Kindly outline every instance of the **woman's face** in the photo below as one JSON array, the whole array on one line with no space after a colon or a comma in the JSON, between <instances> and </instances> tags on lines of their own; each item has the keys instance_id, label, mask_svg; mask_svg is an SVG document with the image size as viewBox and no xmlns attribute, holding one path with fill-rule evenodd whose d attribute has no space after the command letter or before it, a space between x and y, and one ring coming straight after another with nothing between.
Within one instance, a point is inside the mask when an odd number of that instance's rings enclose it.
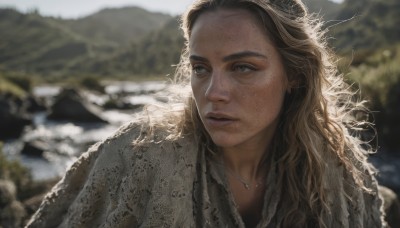
<instances>
[{"instance_id":1,"label":"woman's face","mask_svg":"<svg viewBox=\"0 0 400 228\"><path fill-rule=\"evenodd\" d=\"M200 117L213 142L224 149L233 148L260 148L265 150L275 131L287 88L287 78L281 58L276 49L257 20L249 11L238 9L219 9L215 11L209 11L201 14L194 23L189 41L189 47L190 61L192 69L191 82L192 89Z\"/></svg>"}]
</instances>

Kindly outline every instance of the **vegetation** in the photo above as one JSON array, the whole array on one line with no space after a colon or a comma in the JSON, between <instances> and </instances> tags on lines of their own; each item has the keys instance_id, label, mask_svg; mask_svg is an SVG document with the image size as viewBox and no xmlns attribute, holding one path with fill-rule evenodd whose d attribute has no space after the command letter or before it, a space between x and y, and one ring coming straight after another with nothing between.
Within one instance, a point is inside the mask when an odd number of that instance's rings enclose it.
<instances>
[{"instance_id":1,"label":"vegetation","mask_svg":"<svg viewBox=\"0 0 400 228\"><path fill-rule=\"evenodd\" d=\"M79 83L80 85L81 86L89 90L97 91L103 93L104 93L104 87L99 81L97 77L91 76L87 76L83 78L82 78Z\"/></svg>"},{"instance_id":2,"label":"vegetation","mask_svg":"<svg viewBox=\"0 0 400 228\"><path fill-rule=\"evenodd\" d=\"M8 94L14 97L21 98L23 98L27 96L27 94L31 92L34 83L34 79L24 74L12 72L2 72L4 73L0 73L0 94Z\"/></svg>"},{"instance_id":3,"label":"vegetation","mask_svg":"<svg viewBox=\"0 0 400 228\"><path fill-rule=\"evenodd\" d=\"M350 80L356 83L363 97L370 101L369 107L374 113L374 121L377 127L379 137L377 142L381 145L385 145L389 149L398 149L399 145L397 139L400 134L400 64L400 44L390 49L380 49L374 53L373 53L360 65L350 67L350 71L348 75Z\"/></svg>"},{"instance_id":4,"label":"vegetation","mask_svg":"<svg viewBox=\"0 0 400 228\"><path fill-rule=\"evenodd\" d=\"M164 75L173 73L174 69L172 65L177 64L184 44L183 33L182 35L179 29L178 18L174 18L167 23L164 27L159 30L152 32L137 43L132 45L129 49L124 50L108 59L97 62L93 62L90 68L98 74L106 74L110 75L121 74L121 72L132 75L142 75L147 77L149 75Z\"/></svg>"},{"instance_id":5,"label":"vegetation","mask_svg":"<svg viewBox=\"0 0 400 228\"><path fill-rule=\"evenodd\" d=\"M26 194L28 193L24 190L27 190L32 184L32 178L29 170L25 167L18 161L10 161L4 156L2 149L3 145L0 141L0 179L10 180L16 185L17 191L17 195L21 197L18 198L26 198Z\"/></svg>"},{"instance_id":6,"label":"vegetation","mask_svg":"<svg viewBox=\"0 0 400 228\"><path fill-rule=\"evenodd\" d=\"M28 91L30 86L38 81L50 83L70 83L99 91L103 89L99 81L125 79L123 80L147 80L173 73L174 69L172 65L177 64L184 42L179 27L178 19L164 14L152 13L136 7L115 9L105 9L90 16L74 20L64 20L60 18L48 18L40 16L37 12L23 14L11 9L0 9L0 31L6 31L0 38L0 72L15 72L12 77L0 76L0 91L10 91L21 96ZM380 137L379 141L391 147L398 147L394 138L399 132L395 129L400 129L396 124L400 115L399 105L399 61L400 31L397 27L400 22L400 2L396 0L345 0L341 5L328 0L304 0L310 11L323 16L325 21L330 21L325 27L329 29L328 36L335 37L329 40L342 59L342 71L347 75L350 84L355 83L364 98L370 100L370 108L375 111L375 121ZM30 75L36 75L33 80ZM29 75L30 82L25 75Z\"/></svg>"},{"instance_id":7,"label":"vegetation","mask_svg":"<svg viewBox=\"0 0 400 228\"><path fill-rule=\"evenodd\" d=\"M21 98L26 96L27 92L22 89L16 85L5 78L1 76L0 77L0 94L11 94L15 97Z\"/></svg>"},{"instance_id":8,"label":"vegetation","mask_svg":"<svg viewBox=\"0 0 400 228\"><path fill-rule=\"evenodd\" d=\"M34 11L24 14L12 9L0 9L0 93L23 100L31 92L34 85L41 83L67 84L92 90L103 92L104 88L102 82L112 80L159 80L174 72L173 65L178 63L184 41L179 26L178 18L165 14L149 12L137 7L129 7L117 9L105 9L92 15L74 20L44 17ZM400 0L345 0L341 5L328 0L303 0L311 11L322 16L329 31L331 45L341 57L340 69L346 76L349 83L359 90L362 97L369 101L368 106L373 112L373 118L378 134L378 145L390 151L398 152L400 148L398 141L400 129L400 31L397 27L400 23ZM0 179L7 179L15 183L17 190L17 198L22 201L46 192L58 180L51 180L47 182L33 182L29 170L18 161L9 161L2 151L2 144L0 141ZM105 104L111 107L123 106L119 99L114 99Z\"/></svg>"},{"instance_id":9,"label":"vegetation","mask_svg":"<svg viewBox=\"0 0 400 228\"><path fill-rule=\"evenodd\" d=\"M152 31L160 28L165 25L166 22L171 19L170 15L159 13L151 13L139 7L126 7L124 8L108 8L96 13L83 18L72 20L68 20L56 19L59 24L64 26L72 32L78 34L88 40L95 41L99 43L108 44L119 46L125 45L129 45L133 42L137 41Z\"/></svg>"},{"instance_id":10,"label":"vegetation","mask_svg":"<svg viewBox=\"0 0 400 228\"><path fill-rule=\"evenodd\" d=\"M172 16L158 13L152 13L136 7L117 9L107 9L93 15L77 20L66 20L42 17L35 12L23 14L13 9L0 9L0 30L4 31L0 37L0 70L39 74L45 77L49 77L50 81L58 80L63 77L84 72L92 72L97 69L91 69L92 64L115 55L119 49L123 50L133 42L142 38L150 32L163 26Z\"/></svg>"},{"instance_id":11,"label":"vegetation","mask_svg":"<svg viewBox=\"0 0 400 228\"><path fill-rule=\"evenodd\" d=\"M79 59L89 54L88 44L74 36L59 29L39 15L35 14L23 14L11 9L0 9L0 30L4 31L0 37L0 61L4 70L9 70L23 72L39 72L45 75L51 72L60 71L67 67L69 63L73 61L72 59Z\"/></svg>"},{"instance_id":12,"label":"vegetation","mask_svg":"<svg viewBox=\"0 0 400 228\"><path fill-rule=\"evenodd\" d=\"M14 73L9 72L9 73L4 76L7 80L18 86L20 88L27 92L30 92L32 89L33 82L32 78L31 78L26 75Z\"/></svg>"},{"instance_id":13,"label":"vegetation","mask_svg":"<svg viewBox=\"0 0 400 228\"><path fill-rule=\"evenodd\" d=\"M336 38L332 40L332 45L341 53L345 55L350 55L355 49L357 57L354 60L354 64L360 64L364 59L362 56L381 48L386 48L400 41L400 30L397 28L400 23L400 1L396 0L344 0L342 8L337 17L337 21L344 21L336 26L332 27L331 35Z\"/></svg>"}]
</instances>

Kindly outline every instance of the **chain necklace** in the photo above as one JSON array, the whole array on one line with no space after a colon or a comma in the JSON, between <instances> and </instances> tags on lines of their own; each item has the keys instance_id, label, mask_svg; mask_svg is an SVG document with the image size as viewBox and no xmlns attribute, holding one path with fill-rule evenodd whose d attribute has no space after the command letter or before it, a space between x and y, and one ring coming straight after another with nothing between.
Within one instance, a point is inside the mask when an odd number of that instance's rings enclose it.
<instances>
[{"instance_id":1,"label":"chain necklace","mask_svg":"<svg viewBox=\"0 0 400 228\"><path fill-rule=\"evenodd\" d=\"M229 174L236 179L241 183L242 183L245 189L247 190L251 190L252 188L252 184L247 181L231 169L230 168L226 166L222 163L215 161L214 162L216 163L213 163L221 167ZM262 181L257 181L257 182L254 187L257 188L264 184L264 182Z\"/></svg>"},{"instance_id":2,"label":"chain necklace","mask_svg":"<svg viewBox=\"0 0 400 228\"><path fill-rule=\"evenodd\" d=\"M229 168L227 167L225 167L229 174L233 176L235 178L240 182L242 183L245 188L245 189L250 190L252 189L252 184L245 180L239 175L237 174ZM257 188L263 184L263 182L261 181L257 181L256 185L255 183L255 188Z\"/></svg>"}]
</instances>

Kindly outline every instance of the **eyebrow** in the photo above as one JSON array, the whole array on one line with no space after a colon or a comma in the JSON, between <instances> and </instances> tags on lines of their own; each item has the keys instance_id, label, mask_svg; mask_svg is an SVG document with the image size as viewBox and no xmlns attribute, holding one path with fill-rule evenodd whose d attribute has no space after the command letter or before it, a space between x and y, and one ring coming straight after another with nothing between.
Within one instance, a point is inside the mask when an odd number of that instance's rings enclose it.
<instances>
[{"instance_id":1,"label":"eyebrow","mask_svg":"<svg viewBox=\"0 0 400 228\"><path fill-rule=\"evenodd\" d=\"M236 60L247 57L254 57L267 59L267 56L264 55L260 53L252 51L245 51L241 52L229 55L223 58L223 61L226 62Z\"/></svg>"},{"instance_id":2,"label":"eyebrow","mask_svg":"<svg viewBox=\"0 0 400 228\"><path fill-rule=\"evenodd\" d=\"M267 56L264 55L260 53L252 51L242 51L244 52L235 53L227 56L223 58L223 61L226 62L232 61L248 57L255 57L259 58L268 59ZM200 56L194 55L190 55L189 59L193 61L200 61L207 62L209 61L205 58Z\"/></svg>"}]
</instances>

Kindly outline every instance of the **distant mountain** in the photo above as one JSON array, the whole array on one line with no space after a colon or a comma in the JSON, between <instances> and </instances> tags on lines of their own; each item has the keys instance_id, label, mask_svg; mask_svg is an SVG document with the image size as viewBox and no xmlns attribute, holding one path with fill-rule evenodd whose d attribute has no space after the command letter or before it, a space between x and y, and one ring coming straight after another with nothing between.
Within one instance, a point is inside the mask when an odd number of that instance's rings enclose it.
<instances>
[{"instance_id":1,"label":"distant mountain","mask_svg":"<svg viewBox=\"0 0 400 228\"><path fill-rule=\"evenodd\" d=\"M106 9L87 17L75 20L67 20L43 17L36 12L24 14L12 9L0 9L0 70L7 71L17 71L47 75L57 75L76 74L86 67L86 63L95 62L114 55L118 49L129 49L134 42L141 39L151 32L164 26L172 17L168 15L159 13L152 13L137 7L129 7L118 9Z\"/></svg>"},{"instance_id":2,"label":"distant mountain","mask_svg":"<svg viewBox=\"0 0 400 228\"><path fill-rule=\"evenodd\" d=\"M20 71L45 75L69 75L90 74L111 76L122 75L164 75L173 72L171 65L178 63L184 41L179 26L178 19L165 14L157 13L152 13L137 7L129 7L117 9L105 9L95 14L76 20L66 20L43 17L36 13L23 14L11 9L0 9L0 70ZM332 45L342 54L348 53L352 50L373 50L400 42L400 31L397 27L400 23L400 0L347 0L343 3L339 4L326 0L304 0L310 11L317 13L335 25L329 27Z\"/></svg>"},{"instance_id":3,"label":"distant mountain","mask_svg":"<svg viewBox=\"0 0 400 228\"><path fill-rule=\"evenodd\" d=\"M165 75L173 72L174 70L173 65L178 63L181 52L184 42L183 35L179 28L179 22L178 18L172 18L165 26L158 30L152 32L136 43L127 48L122 50L117 54L109 58L94 62L87 65L85 70L102 75L106 75L121 74L121 72L130 75L139 75L143 76L148 75Z\"/></svg>"},{"instance_id":4,"label":"distant mountain","mask_svg":"<svg viewBox=\"0 0 400 228\"><path fill-rule=\"evenodd\" d=\"M183 47L184 41L182 32L179 28L179 18L172 18L165 26L158 30L152 32L136 43L129 48L123 50L116 55L103 60L90 63L88 71L98 74L112 75L122 72L133 75L149 75L153 74L160 75L164 75L173 73L175 68L171 66L177 64ZM337 15L340 8L339 4L326 0L306 0L305 4L310 5L309 10L320 14L320 16L324 16L324 20L333 20Z\"/></svg>"},{"instance_id":5,"label":"distant mountain","mask_svg":"<svg viewBox=\"0 0 400 228\"><path fill-rule=\"evenodd\" d=\"M1 33L0 40L0 66L5 70L9 70L27 72L38 72L45 73L53 71L60 71L67 66L71 61L80 59L85 56L88 56L91 48L89 44L75 35L64 30L57 25L35 13L29 14L22 14L12 9L0 9L0 29Z\"/></svg>"},{"instance_id":6,"label":"distant mountain","mask_svg":"<svg viewBox=\"0 0 400 228\"><path fill-rule=\"evenodd\" d=\"M160 13L153 13L138 7L127 7L123 8L108 8L86 17L74 20L59 20L57 21L73 32L89 40L104 43L109 43L119 45L129 45L131 42L138 41L151 31L156 30L164 26L166 22L170 20L172 16Z\"/></svg>"}]
</instances>

